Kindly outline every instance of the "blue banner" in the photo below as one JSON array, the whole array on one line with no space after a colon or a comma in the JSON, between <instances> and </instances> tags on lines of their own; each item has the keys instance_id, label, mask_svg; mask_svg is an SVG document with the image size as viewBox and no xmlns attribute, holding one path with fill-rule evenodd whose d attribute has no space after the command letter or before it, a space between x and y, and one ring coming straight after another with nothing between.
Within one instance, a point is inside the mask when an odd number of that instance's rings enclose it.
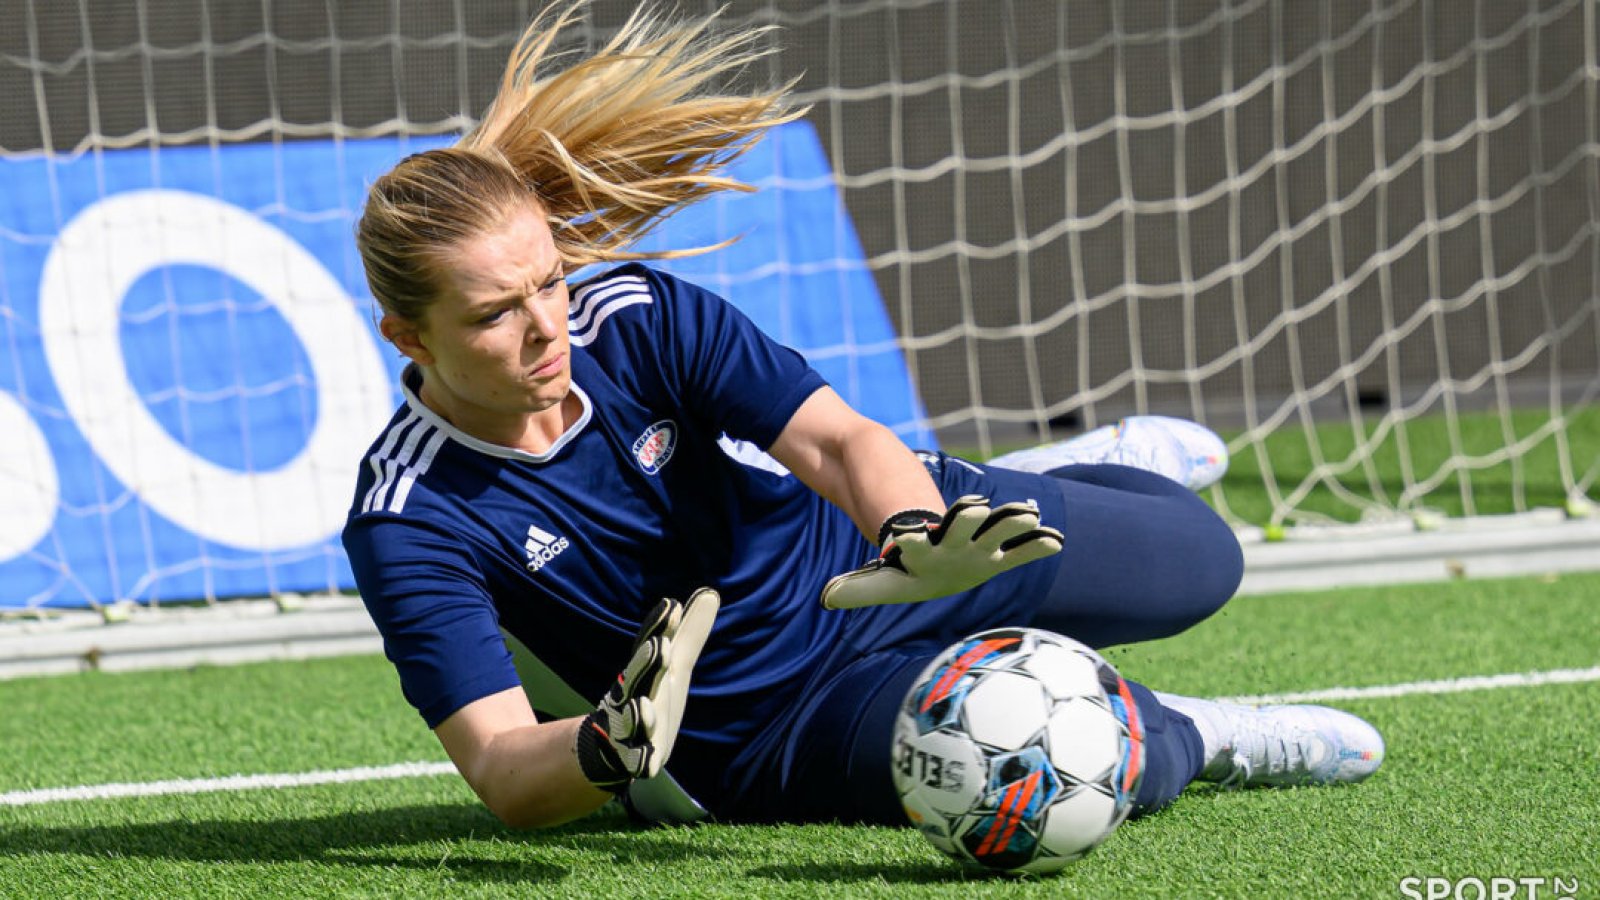
<instances>
[{"instance_id":1,"label":"blue banner","mask_svg":"<svg viewBox=\"0 0 1600 900\"><path fill-rule=\"evenodd\" d=\"M379 338L351 233L368 184L405 154L449 142L416 138L107 151L66 158L0 159L0 532L0 608L75 606L126 599L167 601L354 587L338 541L358 461L399 400L394 382L403 360ZM642 246L696 247L740 235L731 248L663 266L731 299L772 336L804 353L849 402L919 446L933 446L892 328L814 131L799 122L776 131L736 164L733 175L762 189L753 195L722 195L679 214Z\"/></svg>"}]
</instances>

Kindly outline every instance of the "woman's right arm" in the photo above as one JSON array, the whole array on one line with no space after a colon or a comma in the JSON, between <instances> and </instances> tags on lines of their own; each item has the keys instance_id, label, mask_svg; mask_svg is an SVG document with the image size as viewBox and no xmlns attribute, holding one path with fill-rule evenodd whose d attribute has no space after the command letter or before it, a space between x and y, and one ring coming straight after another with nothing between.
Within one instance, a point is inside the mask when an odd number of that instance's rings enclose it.
<instances>
[{"instance_id":1,"label":"woman's right arm","mask_svg":"<svg viewBox=\"0 0 1600 900\"><path fill-rule=\"evenodd\" d=\"M683 602L662 598L645 617L628 658L617 660L619 675L589 716L540 723L521 685L476 560L458 537L429 522L369 516L355 519L345 529L344 542L363 600L383 637L386 654L396 667L406 696L430 724L460 773L493 813L512 827L550 826L574 819L599 807L634 779L656 776L671 751L680 724L693 668L720 606L716 590L700 589Z\"/></svg>"},{"instance_id":2,"label":"woman's right arm","mask_svg":"<svg viewBox=\"0 0 1600 900\"><path fill-rule=\"evenodd\" d=\"M573 749L581 717L539 723L521 687L500 691L467 704L433 729L458 770L488 808L505 824L519 829L557 825L585 815L612 799L612 794L594 787L584 776Z\"/></svg>"},{"instance_id":3,"label":"woman's right arm","mask_svg":"<svg viewBox=\"0 0 1600 900\"><path fill-rule=\"evenodd\" d=\"M522 687L496 619L490 594L475 558L459 537L430 521L382 514L357 517L345 528L344 541L363 599L384 639L385 652L396 667L405 695L430 725L462 776L495 815L514 828L551 825L577 818L604 804L613 795L593 787L583 774L573 750L579 718L539 722Z\"/></svg>"},{"instance_id":4,"label":"woman's right arm","mask_svg":"<svg viewBox=\"0 0 1600 900\"><path fill-rule=\"evenodd\" d=\"M694 667L721 605L717 591L704 587L682 602L668 598L659 601L643 621L629 661L591 715L540 724L521 687L507 688L468 703L444 719L434 730L457 768L488 808L513 828L557 825L592 811L636 779L657 776L668 759L679 730Z\"/></svg>"}]
</instances>

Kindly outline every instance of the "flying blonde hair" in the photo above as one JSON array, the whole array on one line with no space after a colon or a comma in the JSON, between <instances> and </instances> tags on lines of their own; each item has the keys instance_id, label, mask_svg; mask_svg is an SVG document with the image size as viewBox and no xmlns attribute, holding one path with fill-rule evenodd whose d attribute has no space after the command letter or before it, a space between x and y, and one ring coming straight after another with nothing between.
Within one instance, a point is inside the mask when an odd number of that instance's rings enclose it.
<instances>
[{"instance_id":1,"label":"flying blonde hair","mask_svg":"<svg viewBox=\"0 0 1600 900\"><path fill-rule=\"evenodd\" d=\"M569 270L593 262L672 258L716 250L734 239L703 247L643 252L626 248L680 210L715 192L755 190L722 172L769 128L801 117L806 109L790 109L784 101L793 84L741 94L725 86L774 49L761 41L772 26L713 32L716 14L693 20L671 20L649 5L641 6L603 47L585 56L555 50L562 33L581 20L589 0L564 0L543 10L521 36L505 68L497 94L477 126L450 148L411 155L373 184L356 234L372 293L386 310L417 320L437 293L439 271L453 248L536 201L549 222L556 247Z\"/></svg>"}]
</instances>

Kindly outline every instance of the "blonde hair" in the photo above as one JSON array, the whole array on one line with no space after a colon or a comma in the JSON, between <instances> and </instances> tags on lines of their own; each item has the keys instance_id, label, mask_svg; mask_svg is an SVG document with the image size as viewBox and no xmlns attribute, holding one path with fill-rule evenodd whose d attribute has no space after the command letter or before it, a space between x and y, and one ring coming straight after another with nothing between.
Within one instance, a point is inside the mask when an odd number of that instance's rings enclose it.
<instances>
[{"instance_id":1,"label":"blonde hair","mask_svg":"<svg viewBox=\"0 0 1600 900\"><path fill-rule=\"evenodd\" d=\"M589 0L563 0L540 13L521 36L508 61L497 95L477 126L452 147L412 155L373 183L356 234L371 291L385 310L417 321L437 294L439 272L453 248L535 203L547 217L556 247L568 269L595 262L679 257L719 249L733 239L705 247L643 252L626 247L689 204L722 190L749 191L754 189L721 173L768 128L800 117L805 109L788 109L783 99L794 83L741 95L722 86L773 50L760 42L771 26L713 34L714 16L672 23L646 5L637 10L606 45L562 69L557 65L575 54L553 52L560 35L581 18Z\"/></svg>"}]
</instances>

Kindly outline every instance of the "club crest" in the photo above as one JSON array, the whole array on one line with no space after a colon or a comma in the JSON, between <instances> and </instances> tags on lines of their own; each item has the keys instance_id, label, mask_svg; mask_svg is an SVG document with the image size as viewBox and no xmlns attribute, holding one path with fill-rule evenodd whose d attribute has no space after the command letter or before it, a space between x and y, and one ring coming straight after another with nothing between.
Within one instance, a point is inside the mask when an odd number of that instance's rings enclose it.
<instances>
[{"instance_id":1,"label":"club crest","mask_svg":"<svg viewBox=\"0 0 1600 900\"><path fill-rule=\"evenodd\" d=\"M632 451L642 470L647 474L653 475L659 472L669 461L675 448L676 440L675 422L668 420L661 420L651 425L637 438L632 447Z\"/></svg>"}]
</instances>

